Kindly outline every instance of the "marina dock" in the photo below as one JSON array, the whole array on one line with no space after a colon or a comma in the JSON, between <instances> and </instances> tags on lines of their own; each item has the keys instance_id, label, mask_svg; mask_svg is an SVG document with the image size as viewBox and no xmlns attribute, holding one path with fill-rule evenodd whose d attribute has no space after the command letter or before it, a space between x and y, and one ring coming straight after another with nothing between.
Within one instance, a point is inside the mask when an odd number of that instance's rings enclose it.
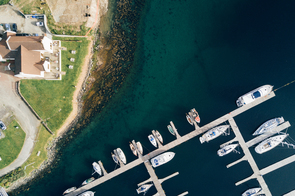
<instances>
[{"instance_id":1,"label":"marina dock","mask_svg":"<svg viewBox=\"0 0 295 196\"><path fill-rule=\"evenodd\" d=\"M250 164L255 174L252 178L257 178L263 190L267 196L270 196L271 194L262 176L260 175L259 170L249 150L247 145L244 140L233 118L238 115L257 105L262 103L275 96L274 92L272 92L265 96L260 98L249 104L242 107L238 108L231 112L199 128L198 125L195 125L196 129L193 131L181 137L176 131L176 139L168 144L161 146L157 149L144 156L139 156L139 158L125 165L123 165L119 168L105 175L86 185L79 188L73 192L66 195L69 196L74 196L82 193L90 189L123 173L143 163L144 163L155 185L159 195L166 195L162 188L161 184L149 162L150 159L171 149L203 133L204 133L210 129L227 121L229 121L236 136L241 145L246 157ZM176 129L173 123L174 128Z\"/></svg>"}]
</instances>

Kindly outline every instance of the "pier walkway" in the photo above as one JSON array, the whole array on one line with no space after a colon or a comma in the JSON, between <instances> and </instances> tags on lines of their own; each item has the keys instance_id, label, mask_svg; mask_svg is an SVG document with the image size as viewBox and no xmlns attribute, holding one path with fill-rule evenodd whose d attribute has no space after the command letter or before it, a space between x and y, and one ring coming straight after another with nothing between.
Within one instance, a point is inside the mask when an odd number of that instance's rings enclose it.
<instances>
[{"instance_id":1,"label":"pier walkway","mask_svg":"<svg viewBox=\"0 0 295 196\"><path fill-rule=\"evenodd\" d=\"M286 129L291 126L289 122L290 121L287 121L281 124L282 125L277 126L273 132L265 134L260 135L247 142L246 143L246 144L248 148L253 146L258 143L266 139L267 138L272 136L285 129ZM220 149L221 148L225 146L234 142L237 142L238 140L238 138L236 137L231 140L225 143L220 145Z\"/></svg>"},{"instance_id":2,"label":"pier walkway","mask_svg":"<svg viewBox=\"0 0 295 196\"><path fill-rule=\"evenodd\" d=\"M195 125L196 129L193 131L181 137L177 132L177 139L165 145L161 146L157 149L125 165L121 165L123 166L105 175L86 185L81 187L70 193L66 196L74 196L82 193L90 189L123 173L143 163L144 163L147 168L150 175L154 180L160 184L159 180L154 178L152 176L156 175L153 169L150 165L148 167L146 163L152 158L173 148L199 135L216 126L225 122L226 121L230 120L233 125L237 128L235 122L232 118L238 115L275 96L274 92L272 92L265 96L260 98L249 104L242 107L238 108L231 112L201 127ZM260 180L263 188L264 187L268 189L262 177L260 176ZM157 190L162 189L161 185L156 185ZM159 194L165 195L164 191ZM256 164L252 162L254 168ZM243 145L247 146L246 145L245 141ZM240 133L239 133L241 138L243 139ZM238 129L236 129L238 133Z\"/></svg>"},{"instance_id":3,"label":"pier walkway","mask_svg":"<svg viewBox=\"0 0 295 196\"><path fill-rule=\"evenodd\" d=\"M265 182L262 176L260 175L258 166L257 166L255 161L250 152L235 122L233 118L230 118L229 121L230 124L232 129L236 136L243 151L254 173L253 175L249 177L251 179L256 177L260 185L266 196L271 196L271 194L266 183ZM236 185L243 183L243 181L239 181L241 182L236 183Z\"/></svg>"}]
</instances>

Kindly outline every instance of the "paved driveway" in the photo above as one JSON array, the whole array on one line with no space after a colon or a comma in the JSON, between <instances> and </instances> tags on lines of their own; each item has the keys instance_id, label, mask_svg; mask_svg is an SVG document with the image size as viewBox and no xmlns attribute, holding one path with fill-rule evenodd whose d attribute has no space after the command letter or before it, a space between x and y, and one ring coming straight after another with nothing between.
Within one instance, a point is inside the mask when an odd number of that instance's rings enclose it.
<instances>
[{"instance_id":1,"label":"paved driveway","mask_svg":"<svg viewBox=\"0 0 295 196\"><path fill-rule=\"evenodd\" d=\"M4 71L4 64L0 65L0 119L5 117L8 113L12 113L16 118L23 130L25 131L26 135L25 141L22 149L18 157L15 161L5 168L0 170L0 176L1 176L9 172L22 165L30 156L34 146L34 142L41 122L37 119L26 105L15 92L15 84L16 78L9 74L9 71Z\"/></svg>"},{"instance_id":2,"label":"paved driveway","mask_svg":"<svg viewBox=\"0 0 295 196\"><path fill-rule=\"evenodd\" d=\"M36 22L39 21L43 21L43 20L32 18L25 19L18 11L14 10L11 6L7 5L2 5L4 6L0 6L0 24L4 25L6 23L10 24L11 27L12 23L16 23L17 25L17 29L18 29L17 33L29 33L27 34L37 33L38 35L42 35L46 33L46 30L44 26L42 27L36 26Z\"/></svg>"}]
</instances>

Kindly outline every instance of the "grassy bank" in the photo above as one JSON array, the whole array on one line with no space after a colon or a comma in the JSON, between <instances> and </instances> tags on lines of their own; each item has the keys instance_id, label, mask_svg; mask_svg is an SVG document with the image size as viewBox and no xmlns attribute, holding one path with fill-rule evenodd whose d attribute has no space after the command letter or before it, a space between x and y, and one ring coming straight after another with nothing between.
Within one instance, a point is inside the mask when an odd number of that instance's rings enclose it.
<instances>
[{"instance_id":1,"label":"grassy bank","mask_svg":"<svg viewBox=\"0 0 295 196\"><path fill-rule=\"evenodd\" d=\"M47 124L50 129L54 132L62 125L72 110L72 101L73 95L77 81L79 75L84 62L85 57L87 54L87 48L89 41L85 38L57 38L62 40L62 46L67 48L67 50L62 52L62 71L66 71L66 74L62 76L62 81L35 80L22 80L20 86L21 92L25 98L30 104L38 114ZM67 67L72 64L74 67L72 70ZM76 50L76 54L71 54L71 50ZM70 62L70 58L75 58L75 62Z\"/></svg>"},{"instance_id":2,"label":"grassy bank","mask_svg":"<svg viewBox=\"0 0 295 196\"><path fill-rule=\"evenodd\" d=\"M47 159L47 151L46 149L49 138L53 138L53 137L42 125L41 128L38 134L34 148L32 153L28 160L22 165L22 167L26 174L28 174L35 169L36 169L40 166L43 161ZM40 150L40 154L39 152ZM39 153L39 157L38 155Z\"/></svg>"},{"instance_id":3,"label":"grassy bank","mask_svg":"<svg viewBox=\"0 0 295 196\"><path fill-rule=\"evenodd\" d=\"M0 156L2 159L0 162L0 169L1 169L7 166L15 160L20 152L22 148L25 138L26 135L19 125L14 119L7 127L8 128L2 132L4 132L5 138L1 139L0 142L0 147L1 151L0 152Z\"/></svg>"},{"instance_id":4,"label":"grassy bank","mask_svg":"<svg viewBox=\"0 0 295 196\"><path fill-rule=\"evenodd\" d=\"M0 0L0 5L4 5L9 3L9 0Z\"/></svg>"}]
</instances>

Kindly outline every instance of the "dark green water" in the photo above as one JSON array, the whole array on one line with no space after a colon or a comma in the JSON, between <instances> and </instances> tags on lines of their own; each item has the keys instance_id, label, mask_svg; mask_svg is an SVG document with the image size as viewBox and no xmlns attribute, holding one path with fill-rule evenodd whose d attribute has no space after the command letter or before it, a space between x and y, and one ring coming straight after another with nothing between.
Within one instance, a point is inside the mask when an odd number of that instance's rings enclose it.
<instances>
[{"instance_id":1,"label":"dark green water","mask_svg":"<svg viewBox=\"0 0 295 196\"><path fill-rule=\"evenodd\" d=\"M86 179L90 177L92 172L91 162L101 160L108 172L112 171L115 167L110 155L113 149L119 147L125 152L128 162L135 159L129 148L128 142L134 139L142 142L145 153L154 150L147 138L153 128L159 130L164 138L164 144L175 139L165 128L171 119L182 136L194 129L186 122L185 115L192 107L196 108L201 116L201 126L235 109L235 100L244 93L264 84L272 84L277 88L295 79L294 69L295 55L295 1L250 1L228 0L216 1L202 0L151 0L146 3L138 33L139 37L134 66L123 87L101 114L97 115L85 130L63 150L63 154L57 168L53 168L51 172L35 184L31 185L29 190L17 195L28 196L43 196L60 195L67 187L78 186ZM185 191L192 195L220 195L224 196L239 195L248 188L259 186L255 179L236 187L234 183L251 175L252 171L248 163L243 162L227 170L226 165L242 157L242 154L231 154L220 158L216 154L219 145L233 138L233 134L226 137L221 137L209 143L201 145L197 137L171 150L177 154L171 162L155 169L159 179L178 171L179 175L162 184L167 196L177 195ZM249 140L253 131L263 122L273 117L282 116L294 126L295 106L292 99L295 95L295 83L276 92L276 97L240 115L235 119L245 139ZM141 165L95 188L96 194L102 196L136 195L136 184L148 178L145 166ZM281 195L295 188L294 163L264 176L273 195ZM275 162L294 154L295 150L279 147L262 155L258 155L251 149L254 158L257 162L259 168L263 168ZM294 139L294 128L290 127L288 131ZM156 191L153 187L146 195L153 195Z\"/></svg>"}]
</instances>

